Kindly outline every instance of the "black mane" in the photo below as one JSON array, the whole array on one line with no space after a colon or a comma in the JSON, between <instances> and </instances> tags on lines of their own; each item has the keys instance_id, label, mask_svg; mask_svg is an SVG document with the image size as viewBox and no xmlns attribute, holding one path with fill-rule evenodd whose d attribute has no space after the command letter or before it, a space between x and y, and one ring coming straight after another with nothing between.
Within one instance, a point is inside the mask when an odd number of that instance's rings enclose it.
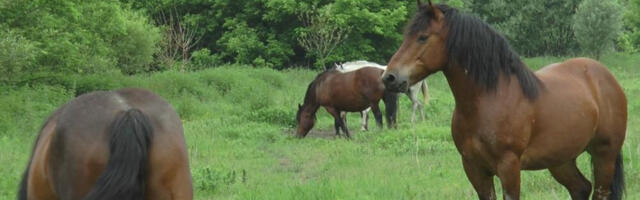
<instances>
[{"instance_id":1,"label":"black mane","mask_svg":"<svg viewBox=\"0 0 640 200\"><path fill-rule=\"evenodd\" d=\"M499 76L502 72L505 76L515 75L519 81L523 94L530 99L535 99L538 95L541 82L534 74L522 61L517 53L512 50L505 38L486 23L478 18L467 14L461 13L456 9L443 4L435 6L442 11L445 17L445 24L449 27L448 37L446 43L447 52L449 57L449 65L456 64L464 69L470 78L490 91L496 90ZM407 34L415 34L425 29L434 15L428 5L422 5L407 29Z\"/></svg>"}]
</instances>

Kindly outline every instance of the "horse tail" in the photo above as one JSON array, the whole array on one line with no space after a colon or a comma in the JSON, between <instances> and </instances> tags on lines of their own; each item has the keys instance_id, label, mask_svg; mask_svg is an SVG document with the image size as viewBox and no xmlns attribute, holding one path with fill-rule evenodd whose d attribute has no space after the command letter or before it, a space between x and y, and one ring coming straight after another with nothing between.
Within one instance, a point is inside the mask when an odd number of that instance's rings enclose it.
<instances>
[{"instance_id":1,"label":"horse tail","mask_svg":"<svg viewBox=\"0 0 640 200\"><path fill-rule=\"evenodd\" d=\"M428 86L426 82L426 80L422 80L421 83L421 90L424 96L424 105L427 105L429 101Z\"/></svg>"},{"instance_id":2,"label":"horse tail","mask_svg":"<svg viewBox=\"0 0 640 200\"><path fill-rule=\"evenodd\" d=\"M139 109L131 109L119 113L109 128L110 134L109 148L110 154L109 159L104 170L95 183L93 188L86 197L85 200L100 200L117 199L121 200L138 199L144 199L144 192L146 188L145 181L147 175L148 159L148 151L153 134L153 130L149 119Z\"/></svg>"},{"instance_id":3,"label":"horse tail","mask_svg":"<svg viewBox=\"0 0 640 200\"><path fill-rule=\"evenodd\" d=\"M388 122L388 126L391 128L395 126L397 116L398 104L398 94L396 93L385 90L383 94L383 100L385 104L385 112Z\"/></svg>"},{"instance_id":4,"label":"horse tail","mask_svg":"<svg viewBox=\"0 0 640 200\"><path fill-rule=\"evenodd\" d=\"M622 152L619 152L616 158L615 165L615 170L612 183L610 187L611 194L610 195L610 199L615 200L621 200L624 193L625 187L624 176L623 161Z\"/></svg>"}]
</instances>

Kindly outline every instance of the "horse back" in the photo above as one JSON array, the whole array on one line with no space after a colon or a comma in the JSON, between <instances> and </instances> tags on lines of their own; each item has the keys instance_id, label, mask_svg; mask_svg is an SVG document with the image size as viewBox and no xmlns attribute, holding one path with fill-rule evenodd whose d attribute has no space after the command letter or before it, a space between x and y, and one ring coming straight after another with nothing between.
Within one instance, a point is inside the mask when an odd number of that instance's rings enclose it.
<instances>
[{"instance_id":1,"label":"horse back","mask_svg":"<svg viewBox=\"0 0 640 200\"><path fill-rule=\"evenodd\" d=\"M380 77L384 70L373 67L364 67L354 71L341 73L339 72L328 74L316 87L316 94L319 104L325 106L330 106L335 107L341 110L353 112L363 110L370 106L371 102L375 101L376 102L381 99L384 91L384 86L381 81Z\"/></svg>"},{"instance_id":2,"label":"horse back","mask_svg":"<svg viewBox=\"0 0 640 200\"><path fill-rule=\"evenodd\" d=\"M604 65L597 61L587 58L574 58L561 63L552 64L538 71L537 74L543 83L545 92L570 100L571 96L589 101L597 108L600 119L613 117L619 121L618 117L623 117L626 122L627 101L623 89L611 72ZM564 101L567 103L573 103L570 101Z\"/></svg>"},{"instance_id":3,"label":"horse back","mask_svg":"<svg viewBox=\"0 0 640 200\"><path fill-rule=\"evenodd\" d=\"M528 148L522 161L531 168L537 168L555 163L557 158L575 158L596 140L604 139L616 143L621 143L624 138L624 130L626 126L626 99L621 87L606 67L596 61L585 58L574 58L561 63L552 64L536 72L543 85L539 97L533 101L535 117L532 121L532 132ZM537 163L527 163L528 160L535 160Z\"/></svg>"}]
</instances>

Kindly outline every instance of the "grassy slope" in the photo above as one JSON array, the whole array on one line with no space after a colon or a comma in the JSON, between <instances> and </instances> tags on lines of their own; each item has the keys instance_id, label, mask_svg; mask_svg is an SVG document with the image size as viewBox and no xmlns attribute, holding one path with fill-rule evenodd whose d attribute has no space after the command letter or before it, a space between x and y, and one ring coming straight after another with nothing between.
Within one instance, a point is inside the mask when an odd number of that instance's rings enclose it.
<instances>
[{"instance_id":1,"label":"grassy slope","mask_svg":"<svg viewBox=\"0 0 640 200\"><path fill-rule=\"evenodd\" d=\"M239 68L235 66L184 74L169 72L137 77L107 76L72 78L75 90L71 91L49 86L39 86L0 91L0 175L0 199L13 199L38 129L46 116L60 105L72 98L74 91L84 91L99 88L107 89L129 86L150 88L168 99L183 117L196 190L196 199L475 199L475 194L462 169L459 156L453 144L449 130L451 113L454 103L444 77L439 73L428 79L432 100L425 110L428 119L413 126L409 124L410 106L409 98L402 97L399 118L399 129L378 131L373 124L371 132L359 132L359 114L349 114L349 123L352 131L357 132L351 141L325 135L332 130L332 119L323 111L319 112L318 123L308 138L301 140L291 138L296 106L301 100L308 82L314 77L315 71L295 70L280 72L264 69ZM624 151L627 186L627 199L640 199L640 171L640 112L640 56L613 55L604 58L603 62L610 67L625 89L629 103L629 126ZM524 199L568 199L568 193L545 171L528 171L522 173L522 195ZM536 58L525 60L533 69L562 59L562 58ZM579 158L581 170L590 178L591 171L587 154Z\"/></svg>"}]
</instances>

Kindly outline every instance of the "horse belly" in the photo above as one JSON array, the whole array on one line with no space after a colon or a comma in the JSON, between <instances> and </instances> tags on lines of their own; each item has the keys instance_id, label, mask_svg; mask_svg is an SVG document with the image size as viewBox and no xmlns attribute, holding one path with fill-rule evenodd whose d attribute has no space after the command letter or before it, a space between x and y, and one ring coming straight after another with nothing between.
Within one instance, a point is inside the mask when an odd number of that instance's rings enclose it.
<instances>
[{"instance_id":1,"label":"horse belly","mask_svg":"<svg viewBox=\"0 0 640 200\"><path fill-rule=\"evenodd\" d=\"M335 94L337 95L333 95L333 100L330 101L332 106L337 109L341 111L354 112L359 112L364 110L371 106L371 103L366 100L367 99L359 95L345 95Z\"/></svg>"},{"instance_id":2,"label":"horse belly","mask_svg":"<svg viewBox=\"0 0 640 200\"><path fill-rule=\"evenodd\" d=\"M596 132L598 117L598 109L596 104L587 95L573 94L568 96L559 95L556 100L563 99L554 103L544 103L545 106L537 108L537 116L533 122L533 129L529 144L521 156L522 166L523 169L541 169L556 166L564 163L575 158L585 151L586 147L594 137Z\"/></svg>"}]
</instances>

